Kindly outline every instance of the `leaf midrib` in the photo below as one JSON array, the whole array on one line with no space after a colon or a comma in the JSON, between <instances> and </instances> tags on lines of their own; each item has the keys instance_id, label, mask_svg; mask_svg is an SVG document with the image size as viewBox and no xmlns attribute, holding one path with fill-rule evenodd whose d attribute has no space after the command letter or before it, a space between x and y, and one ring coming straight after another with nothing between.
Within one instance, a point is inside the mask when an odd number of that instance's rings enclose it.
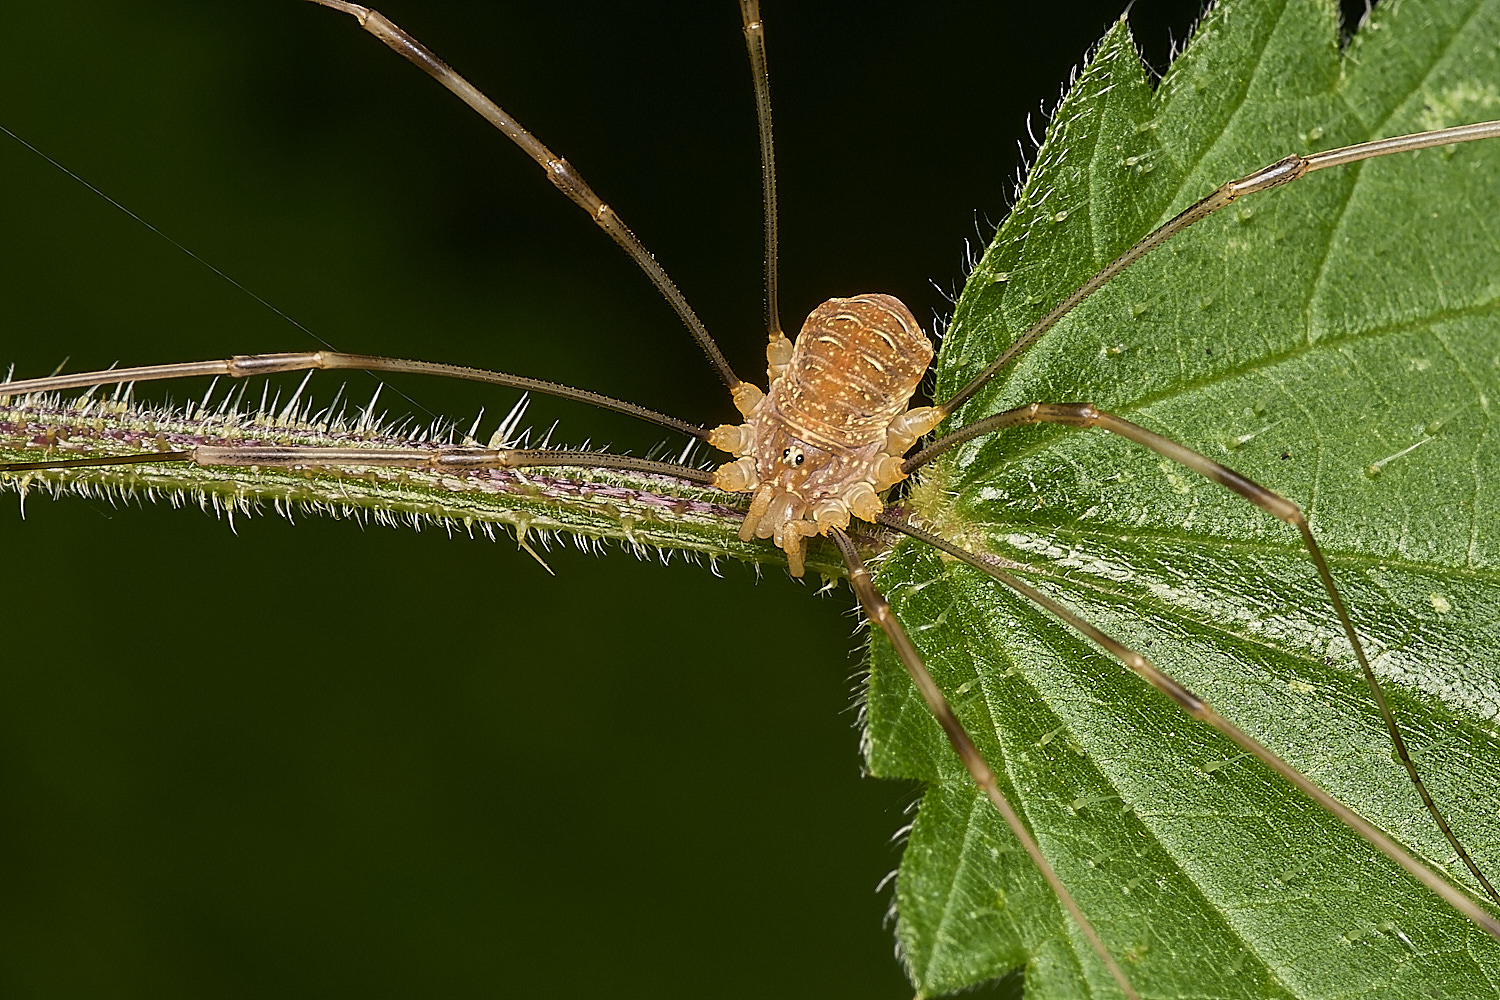
<instances>
[{"instance_id":1,"label":"leaf midrib","mask_svg":"<svg viewBox=\"0 0 1500 1000\"><path fill-rule=\"evenodd\" d=\"M1105 542L1121 539L1159 541L1183 548L1217 552L1238 552L1253 555L1306 557L1306 550L1297 544L1279 545L1275 543L1245 539L1229 539L1199 534L1187 535L1154 528L1111 531L1063 525L1039 526L1036 522L1004 519L983 522L986 531L1008 527L1033 535ZM1435 576L1448 580L1482 583L1500 586L1500 569L1485 570L1418 561L1403 557L1384 557L1356 551L1324 548L1323 553L1330 567L1343 567L1352 571L1374 569ZM1049 564L1028 562L1016 558L1016 553L985 547L984 553L1016 564L1016 571L1061 580L1074 578L1059 575ZM1293 529L1288 528L1288 537L1294 539ZM1273 518L1267 513L1268 524Z\"/></svg>"}]
</instances>

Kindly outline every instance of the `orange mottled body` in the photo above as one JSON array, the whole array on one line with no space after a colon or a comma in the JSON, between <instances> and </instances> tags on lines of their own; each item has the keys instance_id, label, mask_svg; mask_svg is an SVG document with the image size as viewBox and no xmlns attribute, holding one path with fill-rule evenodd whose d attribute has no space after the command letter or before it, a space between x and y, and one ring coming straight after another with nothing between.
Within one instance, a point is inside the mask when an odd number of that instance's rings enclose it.
<instances>
[{"instance_id":1,"label":"orange mottled body","mask_svg":"<svg viewBox=\"0 0 1500 1000\"><path fill-rule=\"evenodd\" d=\"M785 551L794 577L803 574L802 538L848 526L851 514L872 521L882 509L878 494L903 479L900 456L941 418L933 407L907 408L933 357L933 345L905 305L892 296L874 293L824 302L808 318L788 358L786 338L774 340L768 350L770 385L768 394L742 384L735 399L747 422L716 428L709 442L739 457L716 471L717 487L754 494L741 536L771 537Z\"/></svg>"}]
</instances>

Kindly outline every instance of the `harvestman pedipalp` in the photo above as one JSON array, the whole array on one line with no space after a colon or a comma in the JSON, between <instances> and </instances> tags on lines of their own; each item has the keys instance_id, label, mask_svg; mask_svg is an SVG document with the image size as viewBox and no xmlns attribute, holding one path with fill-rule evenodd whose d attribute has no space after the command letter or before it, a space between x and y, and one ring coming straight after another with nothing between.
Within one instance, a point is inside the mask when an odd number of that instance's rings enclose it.
<instances>
[{"instance_id":1,"label":"harvestman pedipalp","mask_svg":"<svg viewBox=\"0 0 1500 1000\"><path fill-rule=\"evenodd\" d=\"M1018 424L1031 421L1050 420L1077 425L1099 423L1118 433L1136 435L1134 439L1181 461L1185 461L1196 471L1215 477L1238 492L1258 500L1260 504L1283 518L1295 523L1298 516L1289 508L1281 505L1253 486L1233 479L1218 466L1182 453L1173 454L1169 446L1158 439L1122 423L1111 424L1108 415L1099 416L1085 409L1055 407L1017 411L991 419L988 423L972 425L967 434L978 434L998 426ZM265 450L252 455L237 449L232 453L205 446L197 449L193 457L204 463L249 464L268 466L283 462L298 465L317 465L348 461L362 466L410 464L417 461L426 461L431 455L385 455L377 462L372 461L368 453L361 455L338 455L328 452L315 453L306 451L286 452L274 454ZM444 455L441 460L455 464L476 461L491 464L516 464L531 465L554 461L558 464L575 465L585 459L591 465L601 466L618 460L595 455L581 456L576 452L560 456L545 456L532 453L512 453L503 457L492 455L478 457L471 451L455 450ZM124 377L139 379L197 373L207 370L204 366L162 366L157 370L113 373L106 378L96 374L92 376L76 376L53 380L39 380L18 386L16 391L60 388L70 385L85 384L84 380L92 378L87 384L96 384L101 381L117 381ZM293 358L284 358L274 361L267 356L225 365L219 370L226 374L245 374L274 367L292 368L313 364L315 359L303 355ZM1468 134L1447 133L1430 139L1425 143L1409 143L1382 150L1366 150L1363 155L1375 155L1379 152L1399 151L1425 144L1443 143L1495 134L1494 126L1485 126L1489 130ZM877 620L886 621L883 600L872 590L861 586L860 596ZM856 581L861 578L856 554L837 527L828 528L839 542L851 564ZM330 367L340 366L355 367L368 363L346 356L338 357L325 354L315 360L319 367L332 360ZM905 464L908 471L935 454L942 447L941 442ZM1023 343L1018 343L1017 351L1047 327L1040 323L1033 334L1023 337ZM634 459L618 459L625 468L642 468L641 463ZM1271 184L1253 180L1246 183L1251 192ZM1313 168L1335 164L1339 160L1335 157L1328 161L1318 161ZM175 456L168 454L151 455L151 459L158 462ZM996 370L1014 355L1004 357L995 364ZM1185 703L1192 700L1179 692L1177 699ZM55 468L61 463L54 462L37 465ZM898 522L889 521L891 527L903 528ZM1292 169L1285 164L1277 166L1283 171ZM1064 304L1070 308L1077 298ZM98 464L98 459L81 460ZM976 767L982 766L972 754ZM1341 606L1336 605L1341 616L1344 612ZM1418 870L1407 869L1420 877ZM728 370L721 363L720 372ZM773 341L776 332L773 319ZM1057 890L1066 898L1059 885ZM500 376L485 376L499 380ZM1330 803L1324 803L1331 808L1337 808ZM1141 667L1137 660L1133 665ZM189 457L185 454L174 457ZM457 374L450 369L447 373ZM732 373L725 381L733 378ZM1326 569L1322 572L1327 579Z\"/></svg>"}]
</instances>

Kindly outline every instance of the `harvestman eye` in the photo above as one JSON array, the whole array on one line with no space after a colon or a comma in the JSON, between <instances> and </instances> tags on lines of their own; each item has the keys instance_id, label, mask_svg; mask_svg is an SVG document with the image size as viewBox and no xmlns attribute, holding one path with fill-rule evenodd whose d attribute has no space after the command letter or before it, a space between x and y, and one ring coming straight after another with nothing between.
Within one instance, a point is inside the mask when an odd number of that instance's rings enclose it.
<instances>
[{"instance_id":1,"label":"harvestman eye","mask_svg":"<svg viewBox=\"0 0 1500 1000\"><path fill-rule=\"evenodd\" d=\"M709 428L594 393L500 372L331 351L266 354L17 381L5 388L10 399L69 388L200 375L238 378L317 368L429 373L552 394L625 413L719 448L728 458L712 471L626 455L507 445L444 444L374 449L365 444L239 443L228 434L208 440L130 440L147 451L13 461L0 470L17 474L107 464L156 466L175 461L203 468L410 470L444 476L586 469L665 479L739 495L742 540L763 539L783 553L792 576L803 576L811 539L826 538L842 559L846 576L870 620L882 631L968 775L1033 864L1108 977L1124 996L1138 997L1125 946L1099 931L1053 866L956 712L866 566L872 539L898 532L932 547L1036 606L1135 673L1190 716L1206 723L1330 814L1487 935L1500 940L1500 925L1490 911L1205 702L1139 652L1105 633L992 555L957 543L882 502L902 481L968 442L1015 428L1044 425L1109 434L1153 452L1177 473L1216 485L1282 523L1316 573L1327 613L1365 676L1397 755L1435 826L1489 901L1500 902L1485 873L1426 787L1422 769L1405 748L1399 715L1387 702L1328 560L1299 505L1200 452L1088 403L1040 401L1000 410L956 427L953 419L1073 309L1172 237L1240 200L1298 181L1316 171L1380 157L1500 136L1500 122L1458 126L1282 158L1222 185L1146 235L1027 328L953 393L932 406L911 405L933 355L932 343L908 309L892 296L872 292L832 298L812 312L795 341L785 336L778 317L775 204L763 28L755 0L741 2L757 93L766 179L768 329L766 387L738 378L701 320L626 225L571 167L410 36L375 11L337 0L314 1L356 17L364 28L437 79L528 152L556 185L634 258L682 319L726 387L741 421ZM86 423L54 409L31 438L45 438L44 450L74 446ZM801 448L769 445L783 433L814 444L813 469L804 477L778 478L808 459ZM864 388L858 411L846 405L840 387L853 379Z\"/></svg>"}]
</instances>

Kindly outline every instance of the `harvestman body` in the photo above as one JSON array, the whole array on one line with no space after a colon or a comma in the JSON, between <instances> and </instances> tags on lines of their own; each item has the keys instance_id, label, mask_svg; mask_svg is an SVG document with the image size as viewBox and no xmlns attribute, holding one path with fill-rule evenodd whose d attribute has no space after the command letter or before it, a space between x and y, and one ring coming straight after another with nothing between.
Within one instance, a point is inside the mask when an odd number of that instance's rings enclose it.
<instances>
[{"instance_id":1,"label":"harvestman body","mask_svg":"<svg viewBox=\"0 0 1500 1000\"><path fill-rule=\"evenodd\" d=\"M879 495L906 477L902 457L920 437L937 425L942 416L935 407L906 408L933 358L933 346L905 305L890 295L870 294L825 302L809 316L794 346L784 336L767 346L769 393L744 385L735 392L735 403L747 419L743 425L717 427L708 442L741 458L718 469L712 485L731 492L750 492L754 495L739 537L771 538L786 552L792 576L803 576L802 538L849 527L851 513L869 522L877 521L883 508Z\"/></svg>"},{"instance_id":2,"label":"harvestman body","mask_svg":"<svg viewBox=\"0 0 1500 1000\"><path fill-rule=\"evenodd\" d=\"M912 535L991 575L1114 655L1193 716L1208 722L1345 823L1487 933L1500 940L1500 921L1148 661L1008 573L997 561L968 551L886 512L879 496L949 448L995 430L1036 423L1098 428L1129 439L1234 492L1297 529L1380 707L1398 754L1436 822L1479 883L1500 902L1428 794L1375 679L1325 561L1299 507L1226 467L1143 428L1084 403L1030 403L959 428L907 459L906 453L1086 297L1176 233L1246 195L1294 181L1312 171L1386 154L1500 136L1500 123L1492 122L1382 140L1306 156L1291 156L1223 186L1150 234L1057 305L955 395L938 406L909 407L934 353L931 343L907 308L890 295L872 294L829 300L811 314L795 344L783 335L776 317L774 182L762 30L756 0L740 0L756 80L767 191L768 391L739 380L670 280L619 219L563 161L411 37L374 11L337 0L314 1L356 16L364 27L442 82L525 149L546 170L548 177L636 259L683 318L724 379L745 422L709 430L594 394L493 372L332 352L247 356L224 360L11 382L6 395L116 382L212 373L234 377L313 368L354 368L446 374L563 395L620 410L699 437L734 457L713 473L609 454L464 446L375 452L365 448L199 446L112 459L11 463L0 472L90 464L183 461L203 465L290 467L345 465L455 470L547 466L618 468L666 473L751 497L740 537L770 538L784 551L793 576L804 573L804 538L830 536L846 561L852 585L871 618L884 630L974 781L1004 819L1125 995L1137 997L1126 974L1036 845L879 591L846 531L854 517Z\"/></svg>"}]
</instances>

